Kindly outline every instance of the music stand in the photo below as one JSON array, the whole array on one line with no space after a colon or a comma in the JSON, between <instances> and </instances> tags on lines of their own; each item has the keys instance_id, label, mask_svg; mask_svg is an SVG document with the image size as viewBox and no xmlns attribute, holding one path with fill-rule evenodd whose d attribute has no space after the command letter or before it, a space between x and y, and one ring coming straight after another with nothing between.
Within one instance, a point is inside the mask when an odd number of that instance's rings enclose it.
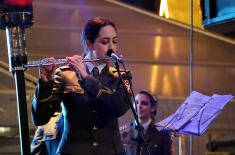
<instances>
[{"instance_id":1,"label":"music stand","mask_svg":"<svg viewBox=\"0 0 235 155\"><path fill-rule=\"evenodd\" d=\"M203 134L206 130L211 122L218 116L223 109L224 107L233 97L232 95L222 95L214 94L210 97L211 96L207 96L195 91L193 91L190 95L177 110L177 111L168 117L161 121L155 124L156 128L160 131L162 130L166 130L184 134L188 135L199 136Z\"/></svg>"}]
</instances>

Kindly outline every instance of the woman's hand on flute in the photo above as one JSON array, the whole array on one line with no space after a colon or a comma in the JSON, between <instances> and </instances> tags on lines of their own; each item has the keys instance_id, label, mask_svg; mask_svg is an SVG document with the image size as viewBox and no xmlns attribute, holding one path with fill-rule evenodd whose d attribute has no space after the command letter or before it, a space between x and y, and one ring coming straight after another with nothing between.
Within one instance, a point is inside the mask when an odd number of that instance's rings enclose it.
<instances>
[{"instance_id":1,"label":"woman's hand on flute","mask_svg":"<svg viewBox=\"0 0 235 155\"><path fill-rule=\"evenodd\" d=\"M45 61L45 62L47 61L52 63L49 65L40 67L39 73L40 75L41 80L44 82L46 82L50 80L53 80L54 76L54 73L56 68L56 64L54 64L56 61L54 57L49 57L51 58L45 58L41 61Z\"/></svg>"},{"instance_id":2,"label":"woman's hand on flute","mask_svg":"<svg viewBox=\"0 0 235 155\"><path fill-rule=\"evenodd\" d=\"M80 73L78 74L83 78L87 77L89 74L87 72L87 68L85 64L83 62L82 57L78 55L75 55L71 57L66 57L66 60L70 68L73 69L76 73Z\"/></svg>"}]
</instances>

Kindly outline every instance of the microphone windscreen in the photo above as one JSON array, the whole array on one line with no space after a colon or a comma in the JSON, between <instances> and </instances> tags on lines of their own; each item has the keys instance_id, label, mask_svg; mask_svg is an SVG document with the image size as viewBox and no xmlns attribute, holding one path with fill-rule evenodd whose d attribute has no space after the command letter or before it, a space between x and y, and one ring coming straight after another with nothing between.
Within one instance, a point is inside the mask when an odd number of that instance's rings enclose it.
<instances>
[{"instance_id":1,"label":"microphone windscreen","mask_svg":"<svg viewBox=\"0 0 235 155\"><path fill-rule=\"evenodd\" d=\"M107 54L107 56L111 57L112 53L115 53L111 50L113 49L109 49L106 54Z\"/></svg>"}]
</instances>

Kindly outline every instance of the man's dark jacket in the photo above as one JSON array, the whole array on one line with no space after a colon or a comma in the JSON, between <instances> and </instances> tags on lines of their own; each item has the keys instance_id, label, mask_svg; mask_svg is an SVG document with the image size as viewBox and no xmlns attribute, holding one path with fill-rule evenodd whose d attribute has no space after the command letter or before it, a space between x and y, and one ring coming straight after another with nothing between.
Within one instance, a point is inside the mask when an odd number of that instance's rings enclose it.
<instances>
[{"instance_id":1,"label":"man's dark jacket","mask_svg":"<svg viewBox=\"0 0 235 155\"><path fill-rule=\"evenodd\" d=\"M151 122L149 126L144 135L144 137L150 153L150 155L172 155L172 143L171 136L169 132L159 132L155 127L153 122ZM125 148L126 155L136 155L136 151L137 145L136 141L133 140L136 139L138 133L134 122L130 122L132 123L127 124L122 127L121 128L121 133L122 143L124 144ZM141 155L148 155L147 151L146 150L142 144L142 148Z\"/></svg>"}]
</instances>

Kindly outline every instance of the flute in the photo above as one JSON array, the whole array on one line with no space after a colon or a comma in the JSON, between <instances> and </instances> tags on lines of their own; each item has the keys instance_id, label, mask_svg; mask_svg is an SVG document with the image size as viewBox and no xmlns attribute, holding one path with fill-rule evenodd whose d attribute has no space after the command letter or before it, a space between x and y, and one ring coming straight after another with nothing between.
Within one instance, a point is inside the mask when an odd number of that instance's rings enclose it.
<instances>
[{"instance_id":1,"label":"flute","mask_svg":"<svg viewBox=\"0 0 235 155\"><path fill-rule=\"evenodd\" d=\"M55 61L50 59L45 58L45 59L33 61L29 61L26 65L25 63L23 67L25 68L36 67L48 66L54 64L59 65L63 65L67 64L67 63L66 59L55 59ZM82 62L93 62L98 61L109 60L113 59L110 57L102 57L98 58L94 58L86 59L82 59Z\"/></svg>"}]
</instances>

